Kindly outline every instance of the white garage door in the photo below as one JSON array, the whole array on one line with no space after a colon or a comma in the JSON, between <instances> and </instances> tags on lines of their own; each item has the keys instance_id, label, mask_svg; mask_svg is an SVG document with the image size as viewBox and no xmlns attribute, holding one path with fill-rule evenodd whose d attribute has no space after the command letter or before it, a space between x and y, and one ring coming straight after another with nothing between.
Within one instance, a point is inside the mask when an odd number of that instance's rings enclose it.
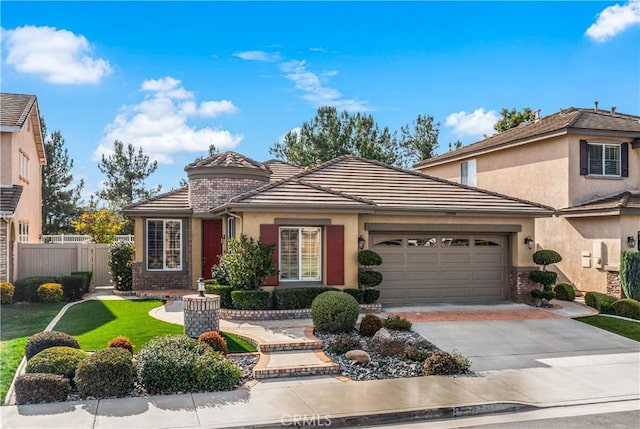
<instances>
[{"instance_id":1,"label":"white garage door","mask_svg":"<svg viewBox=\"0 0 640 429\"><path fill-rule=\"evenodd\" d=\"M370 234L371 249L378 253L384 261L381 266L373 268L383 273L383 283L377 287L381 292L380 302L384 304L398 304L415 305L423 303L450 302L481 302L498 301L507 299L508 253L508 235L458 234L392 233L386 232L382 234Z\"/></svg>"}]
</instances>

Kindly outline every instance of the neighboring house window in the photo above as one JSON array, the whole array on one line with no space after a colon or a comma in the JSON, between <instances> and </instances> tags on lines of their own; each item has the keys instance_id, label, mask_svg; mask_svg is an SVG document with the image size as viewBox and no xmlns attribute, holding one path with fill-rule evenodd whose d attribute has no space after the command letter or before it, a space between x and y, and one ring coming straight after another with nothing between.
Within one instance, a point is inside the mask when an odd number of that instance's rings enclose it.
<instances>
[{"instance_id":1,"label":"neighboring house window","mask_svg":"<svg viewBox=\"0 0 640 429\"><path fill-rule=\"evenodd\" d=\"M181 237L182 227L182 221L170 219L147 219L147 232L146 236L147 244L147 270L182 270L182 241Z\"/></svg>"},{"instance_id":2,"label":"neighboring house window","mask_svg":"<svg viewBox=\"0 0 640 429\"><path fill-rule=\"evenodd\" d=\"M228 216L227 221L227 238L229 239L233 239L235 238L236 222L235 224L236 219Z\"/></svg>"},{"instance_id":3,"label":"neighboring house window","mask_svg":"<svg viewBox=\"0 0 640 429\"><path fill-rule=\"evenodd\" d=\"M24 243L28 243L29 241L29 224L25 222L19 222L18 225L18 241Z\"/></svg>"},{"instance_id":4,"label":"neighboring house window","mask_svg":"<svg viewBox=\"0 0 640 429\"><path fill-rule=\"evenodd\" d=\"M281 227L279 233L279 251L280 279L284 281L317 281L321 280L321 229L318 227Z\"/></svg>"},{"instance_id":5,"label":"neighboring house window","mask_svg":"<svg viewBox=\"0 0 640 429\"><path fill-rule=\"evenodd\" d=\"M628 177L628 143L617 144L595 143L591 143L581 139L580 144L580 175L611 177Z\"/></svg>"},{"instance_id":6,"label":"neighboring house window","mask_svg":"<svg viewBox=\"0 0 640 429\"><path fill-rule=\"evenodd\" d=\"M29 177L29 158L22 149L19 149L19 178L28 183Z\"/></svg>"},{"instance_id":7,"label":"neighboring house window","mask_svg":"<svg viewBox=\"0 0 640 429\"><path fill-rule=\"evenodd\" d=\"M476 159L472 159L461 163L460 168L461 166L461 171L460 176L461 180L460 184L471 186L477 186L476 175Z\"/></svg>"}]
</instances>

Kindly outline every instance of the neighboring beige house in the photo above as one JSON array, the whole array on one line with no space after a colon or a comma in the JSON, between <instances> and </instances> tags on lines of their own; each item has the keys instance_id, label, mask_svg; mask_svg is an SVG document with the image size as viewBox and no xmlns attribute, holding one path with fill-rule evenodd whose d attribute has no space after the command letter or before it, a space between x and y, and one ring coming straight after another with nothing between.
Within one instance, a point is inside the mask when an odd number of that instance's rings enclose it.
<instances>
[{"instance_id":1,"label":"neighboring beige house","mask_svg":"<svg viewBox=\"0 0 640 429\"><path fill-rule=\"evenodd\" d=\"M607 292L620 295L619 264L621 251L637 249L640 241L640 117L616 112L614 107L609 112L598 108L592 109L569 108L543 118L536 111L536 119L532 122L436 157L419 162L414 167L422 173L544 204L557 209L554 217L537 219L534 238L536 249L554 249L562 255L563 261L557 265L561 280L572 282L578 290Z\"/></svg>"},{"instance_id":2,"label":"neighboring beige house","mask_svg":"<svg viewBox=\"0 0 640 429\"><path fill-rule=\"evenodd\" d=\"M433 302L480 302L527 299L531 284L524 269L530 266L532 252L524 242L525 237L534 235L534 218L551 216L553 211L548 207L516 198L476 189L352 156L340 157L312 169L302 170L279 161L258 162L234 152L226 152L187 165L188 186L126 207L123 214L135 219L134 289L195 289L198 277L209 278L212 266L218 263L225 239L244 234L275 245L279 274L263 283L265 287L321 286L357 287L359 244L380 253L384 262L378 269L385 276L380 288L382 304L419 304Z\"/></svg>"},{"instance_id":3,"label":"neighboring beige house","mask_svg":"<svg viewBox=\"0 0 640 429\"><path fill-rule=\"evenodd\" d=\"M0 98L0 130L1 134L0 163L0 281L13 281L17 272L17 261L15 257L18 242L36 243L40 241L42 220L41 216L41 167L46 164L46 158L43 137L41 130L39 109L36 96L30 95L1 93Z\"/></svg>"}]
</instances>

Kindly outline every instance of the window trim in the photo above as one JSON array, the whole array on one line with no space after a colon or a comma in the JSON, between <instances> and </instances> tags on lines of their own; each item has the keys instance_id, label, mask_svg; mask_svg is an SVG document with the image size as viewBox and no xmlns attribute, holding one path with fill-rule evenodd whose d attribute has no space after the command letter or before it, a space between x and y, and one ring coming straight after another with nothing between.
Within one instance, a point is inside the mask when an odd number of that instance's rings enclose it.
<instances>
[{"instance_id":1,"label":"window trim","mask_svg":"<svg viewBox=\"0 0 640 429\"><path fill-rule=\"evenodd\" d=\"M145 266L146 271L153 272L161 272L165 271L178 272L183 271L184 265L183 248L184 248L183 244L184 232L182 219L168 218L147 218L145 224L145 259L146 257ZM178 268L167 268L166 240L165 236L166 232L166 226L167 222L178 222L180 234L179 263ZM149 268L150 257L149 252L150 252L149 239L149 222L152 221L156 222L161 221L162 223L162 268Z\"/></svg>"},{"instance_id":2,"label":"window trim","mask_svg":"<svg viewBox=\"0 0 640 429\"><path fill-rule=\"evenodd\" d=\"M622 169L623 165L622 156L622 145L617 143L603 142L587 142L587 176L593 177L597 177L618 178L622 177ZM616 161L618 174L606 174L606 147L616 147L617 149L618 157ZM599 146L601 150L601 156L600 160L602 168L602 173L591 173L591 147Z\"/></svg>"},{"instance_id":3,"label":"window trim","mask_svg":"<svg viewBox=\"0 0 640 429\"><path fill-rule=\"evenodd\" d=\"M460 163L460 183L464 185L468 186L477 187L477 163L475 157L464 161ZM462 174L464 170L464 175Z\"/></svg>"},{"instance_id":4,"label":"window trim","mask_svg":"<svg viewBox=\"0 0 640 429\"><path fill-rule=\"evenodd\" d=\"M235 239L236 231L236 219L233 217L229 216L228 218L227 216L226 229L226 238L229 239Z\"/></svg>"},{"instance_id":5,"label":"window trim","mask_svg":"<svg viewBox=\"0 0 640 429\"><path fill-rule=\"evenodd\" d=\"M285 283L296 282L323 282L323 264L322 259L323 251L323 228L319 226L283 226L278 228L278 280ZM318 232L318 257L317 264L318 274L316 278L302 278L302 229L316 229ZM281 234L283 230L298 230L298 252L297 256L298 270L298 276L296 279L290 278L282 278L282 271L281 267L282 259L282 248L283 242Z\"/></svg>"},{"instance_id":6,"label":"window trim","mask_svg":"<svg viewBox=\"0 0 640 429\"><path fill-rule=\"evenodd\" d=\"M18 221L18 242L23 243L28 243L29 241L29 222L22 221Z\"/></svg>"}]
</instances>

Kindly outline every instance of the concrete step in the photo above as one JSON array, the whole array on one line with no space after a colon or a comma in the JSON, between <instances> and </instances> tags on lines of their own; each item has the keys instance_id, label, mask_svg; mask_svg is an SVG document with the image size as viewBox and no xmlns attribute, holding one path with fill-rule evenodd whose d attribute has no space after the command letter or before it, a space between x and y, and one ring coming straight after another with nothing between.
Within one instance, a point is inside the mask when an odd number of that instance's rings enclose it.
<instances>
[{"instance_id":1,"label":"concrete step","mask_svg":"<svg viewBox=\"0 0 640 429\"><path fill-rule=\"evenodd\" d=\"M295 342L278 342L264 343L259 346L261 352L265 353L268 352L286 351L305 350L309 350L320 349L322 346L322 342L318 340L309 340L307 341L302 340Z\"/></svg>"},{"instance_id":2,"label":"concrete step","mask_svg":"<svg viewBox=\"0 0 640 429\"><path fill-rule=\"evenodd\" d=\"M261 379L285 377L332 375L340 373L339 365L333 362L319 349L313 350L293 350L266 352L262 353L260 360L253 370L255 379Z\"/></svg>"}]
</instances>

